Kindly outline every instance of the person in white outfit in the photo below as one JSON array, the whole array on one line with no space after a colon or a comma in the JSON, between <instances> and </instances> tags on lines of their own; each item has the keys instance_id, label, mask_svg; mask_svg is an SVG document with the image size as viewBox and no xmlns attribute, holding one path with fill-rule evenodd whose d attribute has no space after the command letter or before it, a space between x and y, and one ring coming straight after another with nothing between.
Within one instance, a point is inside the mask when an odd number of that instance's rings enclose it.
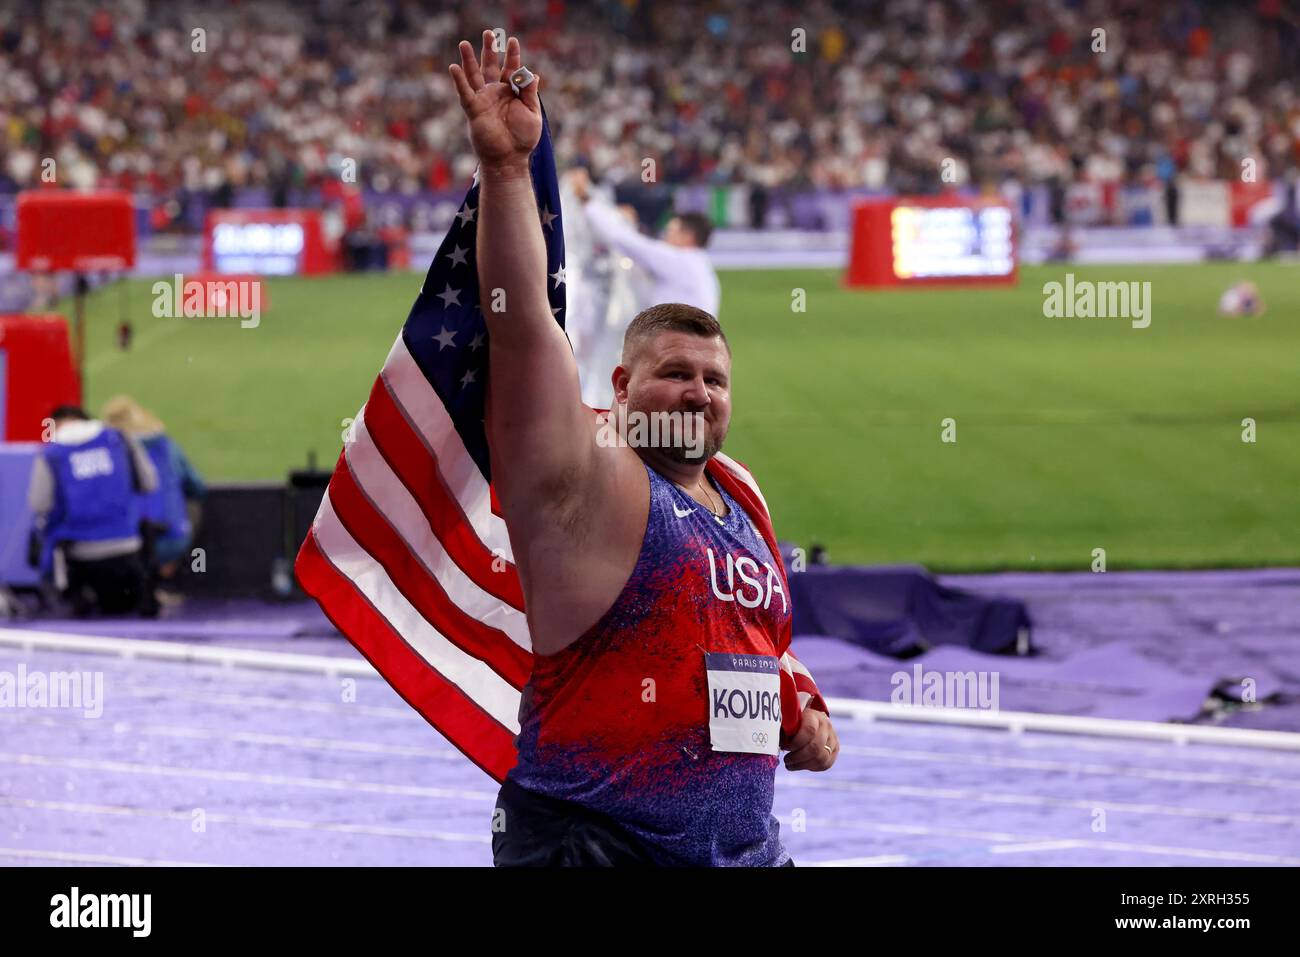
<instances>
[{"instance_id":1,"label":"person in white outfit","mask_svg":"<svg viewBox=\"0 0 1300 957\"><path fill-rule=\"evenodd\" d=\"M564 219L566 259L566 307L564 313L564 327L578 365L583 402L593 408L607 408L613 399L609 373L621 360L623 334L630 321L649 300L651 281L648 275L628 257L617 251L597 235L582 212L583 204L571 187L573 177L569 175L561 179L561 202Z\"/></svg>"},{"instance_id":2,"label":"person in white outfit","mask_svg":"<svg viewBox=\"0 0 1300 957\"><path fill-rule=\"evenodd\" d=\"M565 233L576 227L582 238L576 246L589 249L606 247L619 255L606 271L595 258L578 270L583 281L569 286L571 339L578 360L584 401L596 408L607 407L613 394L609 376L618 361L625 327L637 313L651 305L674 302L692 305L717 318L720 302L720 283L705 248L713 228L707 217L698 213L675 214L666 225L660 240L642 234L633 220L595 189L585 169L577 168L566 174L562 185L566 201L571 195L581 206L583 217L571 217ZM596 288L596 276L608 271L608 279ZM574 250L570 249L570 262L574 262Z\"/></svg>"}]
</instances>

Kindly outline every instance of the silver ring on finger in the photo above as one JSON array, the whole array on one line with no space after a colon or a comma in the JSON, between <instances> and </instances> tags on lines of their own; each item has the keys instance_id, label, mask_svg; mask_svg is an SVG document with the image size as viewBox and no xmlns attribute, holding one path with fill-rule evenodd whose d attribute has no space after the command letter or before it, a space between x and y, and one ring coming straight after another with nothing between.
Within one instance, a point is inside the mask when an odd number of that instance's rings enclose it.
<instances>
[{"instance_id":1,"label":"silver ring on finger","mask_svg":"<svg viewBox=\"0 0 1300 957\"><path fill-rule=\"evenodd\" d=\"M514 94L519 95L523 89L532 84L536 79L535 75L524 66L521 66L510 74L509 81Z\"/></svg>"}]
</instances>

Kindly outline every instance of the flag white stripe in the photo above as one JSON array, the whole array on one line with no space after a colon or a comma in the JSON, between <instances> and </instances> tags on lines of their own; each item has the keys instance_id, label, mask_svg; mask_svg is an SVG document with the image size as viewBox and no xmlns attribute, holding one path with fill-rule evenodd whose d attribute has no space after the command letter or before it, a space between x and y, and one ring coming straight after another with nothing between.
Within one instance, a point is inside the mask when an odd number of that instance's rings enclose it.
<instances>
[{"instance_id":1,"label":"flag white stripe","mask_svg":"<svg viewBox=\"0 0 1300 957\"><path fill-rule=\"evenodd\" d=\"M405 346L403 338L399 334L381 373L381 379L385 382L394 401L436 459L438 470L452 495L456 499L479 539L491 550L513 563L513 555L505 523L492 512L489 485L468 452L441 400Z\"/></svg>"},{"instance_id":2,"label":"flag white stripe","mask_svg":"<svg viewBox=\"0 0 1300 957\"><path fill-rule=\"evenodd\" d=\"M770 510L758 486L751 473L743 466L721 452L716 454L716 458L746 485L750 488L762 505L770 520L771 516Z\"/></svg>"},{"instance_id":3,"label":"flag white stripe","mask_svg":"<svg viewBox=\"0 0 1300 957\"><path fill-rule=\"evenodd\" d=\"M353 584L374 608L420 657L513 734L518 734L518 711L522 695L485 663L464 652L431 626L409 603L389 578L381 566L345 529L334 510L328 492L323 500L313 527L320 552L333 567Z\"/></svg>"},{"instance_id":4,"label":"flag white stripe","mask_svg":"<svg viewBox=\"0 0 1300 957\"><path fill-rule=\"evenodd\" d=\"M358 485L374 509L381 514L459 609L485 625L499 629L521 648L531 651L531 640L525 616L506 602L485 591L464 573L434 534L421 508L376 447L365 423L363 411L355 420L346 452L346 461Z\"/></svg>"},{"instance_id":5,"label":"flag white stripe","mask_svg":"<svg viewBox=\"0 0 1300 957\"><path fill-rule=\"evenodd\" d=\"M801 661L791 655L787 652L782 657L781 662L784 667L792 673L799 673L804 675L811 679L811 674Z\"/></svg>"}]
</instances>

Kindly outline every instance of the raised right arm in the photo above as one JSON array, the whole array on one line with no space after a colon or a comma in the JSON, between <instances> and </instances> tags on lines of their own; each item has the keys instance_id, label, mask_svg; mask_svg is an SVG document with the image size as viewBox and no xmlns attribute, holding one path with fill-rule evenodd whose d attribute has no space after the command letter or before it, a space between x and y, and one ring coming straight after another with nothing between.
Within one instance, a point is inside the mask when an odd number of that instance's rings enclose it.
<instances>
[{"instance_id":1,"label":"raised right arm","mask_svg":"<svg viewBox=\"0 0 1300 957\"><path fill-rule=\"evenodd\" d=\"M479 161L479 207L477 211L477 255L481 300L489 333L489 385L487 426L494 481L506 511L550 504L568 497L591 467L594 448L591 412L582 404L577 366L566 338L550 310L546 284L559 282L547 273L545 242L529 173L529 156L539 141L542 123L537 81L516 95L502 76L491 33L485 31L481 66L468 42L460 43L461 64L449 67L470 126L470 137ZM520 66L521 54L518 39L511 37L505 52L505 77Z\"/></svg>"}]
</instances>

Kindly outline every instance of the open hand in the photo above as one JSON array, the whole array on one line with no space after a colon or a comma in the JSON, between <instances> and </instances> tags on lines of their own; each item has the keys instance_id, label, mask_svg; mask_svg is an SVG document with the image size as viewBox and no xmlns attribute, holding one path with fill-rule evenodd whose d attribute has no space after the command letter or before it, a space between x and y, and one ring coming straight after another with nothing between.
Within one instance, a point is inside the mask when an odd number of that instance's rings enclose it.
<instances>
[{"instance_id":1,"label":"open hand","mask_svg":"<svg viewBox=\"0 0 1300 957\"><path fill-rule=\"evenodd\" d=\"M481 58L476 58L470 42L461 40L459 47L461 63L449 65L449 71L456 86L461 105L468 119L471 143L482 167L493 169L527 169L530 154L540 139L542 122L539 92L541 77L515 95L508 81L510 74L521 66L521 48L517 38L511 37L507 40L503 72L492 31L484 31Z\"/></svg>"}]
</instances>

